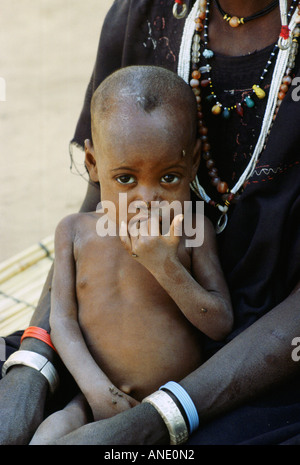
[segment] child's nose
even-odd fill
[[[150,208],[152,200],[153,201],[159,201],[161,200],[160,195],[158,191],[154,191],[153,189],[141,188],[138,193],[138,196],[137,201],[141,201],[145,203],[147,206],[147,208]]]

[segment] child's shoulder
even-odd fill
[[[77,213],[69,214],[60,220],[56,227],[55,234],[56,237],[60,237],[62,236],[66,238],[73,239],[76,233],[77,233],[86,225],[91,222],[96,222],[97,218],[95,212],[79,212]]]

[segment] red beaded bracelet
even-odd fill
[[[21,343],[25,338],[30,337],[38,339],[49,345],[55,352],[56,350],[51,341],[50,335],[47,331],[43,329],[38,327],[30,326],[24,332],[21,338]]]

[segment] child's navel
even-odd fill
[[[78,279],[77,284],[78,288],[81,288],[82,289],[86,287],[88,283],[88,279],[85,277],[81,277],[83,278]]]

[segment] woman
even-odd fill
[[[299,366],[292,358],[293,340],[300,335],[299,307],[300,303],[300,227],[299,138],[300,110],[295,99],[294,76],[299,75],[298,34],[298,1],[241,0],[186,0],[116,0],[106,18],[102,32],[95,66],[72,144],[82,146],[85,139],[91,137],[89,104],[93,91],[106,76],[121,66],[140,64],[155,64],[177,72],[192,84],[199,106],[199,131],[202,141],[202,159],[200,171],[205,172],[193,190],[207,202],[207,213],[214,221],[217,228],[221,259],[231,292],[235,313],[235,328],[229,338],[220,345],[206,343],[207,362],[179,383],[190,396],[192,404],[187,405],[179,392],[169,394],[182,419],[196,409],[200,424],[190,436],[187,444],[268,444],[291,443],[300,431]],[[153,397],[151,404],[146,402],[111,419],[87,425],[63,440],[67,444],[169,444],[171,434],[164,420],[167,414]],[[20,366],[18,361],[1,382],[1,400],[7,409],[11,406],[9,422],[0,436],[3,443],[27,443],[40,422],[48,388],[47,379],[27,366]],[[57,367],[54,351],[29,332],[21,348],[43,355]],[[47,282],[39,306],[32,321],[33,326],[48,329],[49,286]],[[98,186],[90,184],[83,210],[94,208],[98,194]],[[18,397],[18,419],[12,413]],[[30,392],[30,403],[24,403]]]

